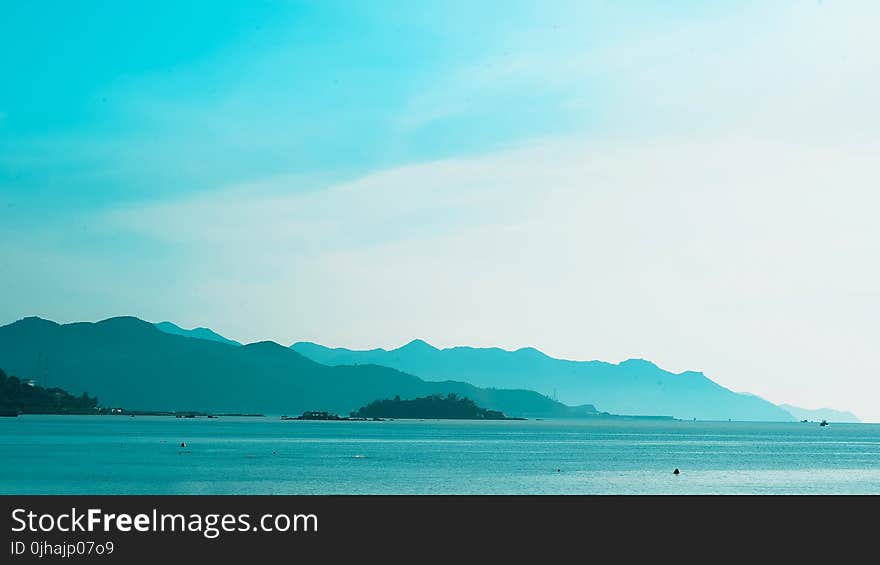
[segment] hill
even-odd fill
[[[85,392],[80,396],[74,396],[59,388],[46,388],[33,385],[14,376],[9,376],[0,368],[0,413],[9,415],[22,414],[97,414],[97,398],[90,397]]]
[[[848,422],[857,423],[861,421],[856,415],[850,412],[836,410],[828,408],[811,409],[807,409],[781,403],[780,407],[790,413],[795,419],[800,420],[820,421],[824,419],[830,422]]]
[[[198,327],[190,330],[184,329],[169,321],[165,321],[154,324],[157,328],[166,333],[219,342],[238,346],[242,345],[240,342],[229,339],[219,334],[208,328],[202,327]]]
[[[261,342],[238,346],[211,340],[190,338],[161,331],[153,324],[131,317],[113,318],[95,323],[74,323],[61,325],[51,321],[31,317],[0,327],[0,366],[24,378],[33,378],[40,386],[89,391],[101,397],[102,404],[136,410],[198,411],[281,414],[320,410],[346,414],[375,399],[391,397],[413,398],[435,394],[455,393],[470,398],[488,408],[516,416],[557,417],[596,413],[591,406],[571,408],[532,391],[478,388],[463,382],[428,382],[395,369],[373,365],[330,367],[311,360],[288,348],[273,342]]]
[[[466,381],[481,387],[505,387],[530,389],[551,395],[568,404],[591,403],[599,410],[618,414],[641,415],[666,415],[684,419],[775,421],[792,421],[793,417],[788,412],[759,397],[734,392],[720,385],[698,372],[670,373],[645,360],[633,359],[616,364],[599,361],[572,361],[553,358],[533,348],[527,348],[511,351],[495,348],[456,347],[440,350],[421,340],[416,340],[400,348],[392,350],[378,349],[360,351],[341,348],[328,348],[314,343],[302,342],[291,345],[292,349],[315,361],[329,365],[350,365],[368,363],[391,367],[427,379],[452,379]]]
[[[459,397],[453,393],[446,396],[438,395],[431,395],[427,397],[405,400],[398,397],[391,399],[376,400],[352,413],[352,417],[365,418],[425,419],[460,419],[503,420],[508,419],[502,412],[484,409],[468,398]]]

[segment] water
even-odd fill
[[[880,425],[854,424],[760,423],[586,420],[470,422],[458,421],[320,422],[288,421],[262,418],[179,419],[171,417],[27,416],[0,419],[0,493],[215,494],[800,494],[880,494]],[[671,473],[676,466],[683,472],[677,477]]]

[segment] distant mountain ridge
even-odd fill
[[[229,339],[219,334],[208,328],[202,327],[198,327],[188,330],[181,327],[169,321],[162,321],[154,324],[157,328],[166,333],[219,342],[231,345],[242,346],[240,342]]]
[[[824,419],[830,422],[846,422],[857,423],[861,421],[855,414],[847,411],[843,411],[827,408],[811,409],[807,409],[787,404],[781,404],[780,407],[787,411],[796,419],[801,420],[820,421]]]
[[[285,346],[270,341],[238,346],[212,339],[197,339],[160,330],[154,324],[132,317],[111,318],[97,323],[82,322],[63,325],[31,316],[0,328],[0,368],[46,387],[56,387],[98,395],[103,405],[138,410],[151,410],[294,414],[316,409],[345,414],[375,400],[390,397],[413,398],[452,393],[468,397],[487,409],[498,410],[512,416],[560,417],[597,414],[593,406],[569,407],[530,390],[486,389],[455,381],[429,382],[392,368],[370,365],[351,367],[330,367],[311,360]]]
[[[487,408],[518,416],[559,417],[605,413],[719,420],[726,419],[780,421],[800,420],[859,421],[852,413],[827,409],[811,411],[788,405],[777,406],[757,396],[730,391],[698,372],[670,373],[645,360],[632,359],[616,364],[594,361],[572,361],[553,358],[531,347],[512,351],[495,348],[454,347],[440,350],[419,339],[397,349],[359,351],[300,342],[286,348],[272,341],[243,345],[207,328],[184,329],[170,322],[150,323],[129,316],[93,323],[60,324],[38,318],[27,318],[0,328],[0,367],[37,380],[42,385],[89,391],[112,403],[132,409],[290,412],[323,409],[343,414],[372,400],[400,395],[405,398],[450,392],[470,397]],[[143,389],[149,378],[157,380],[154,390]],[[41,358],[50,368],[40,369]]]
[[[591,403],[599,410],[617,414],[644,415],[665,415],[683,419],[775,421],[790,421],[794,419],[790,413],[770,402],[753,395],[737,393],[720,385],[698,372],[670,373],[645,360],[632,359],[616,364],[599,361],[572,361],[553,358],[533,348],[525,348],[514,351],[492,348],[455,347],[440,350],[422,340],[415,340],[397,349],[352,350],[343,348],[330,348],[309,342],[294,343],[291,348],[309,358],[327,365],[352,365],[368,363],[395,368],[425,379],[459,379],[483,387],[509,387],[535,390],[569,404]]]

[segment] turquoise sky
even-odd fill
[[[530,66],[547,57],[562,65],[584,55],[590,48],[646,32],[722,15],[721,7],[685,1],[672,8],[656,2],[634,2],[622,10],[607,2],[359,2],[170,2],[116,3],[86,2],[7,3],[0,29],[5,44],[1,68],[6,86],[0,92],[2,167],[0,185],[15,206],[43,215],[62,207],[89,208],[122,202],[167,197],[287,173],[335,180],[401,164],[486,152],[542,136],[626,129],[628,118],[607,113],[615,107],[614,86],[601,78],[576,86],[562,76],[545,84]],[[451,78],[462,82],[450,93],[445,91]],[[613,65],[627,65],[627,60],[609,54]]]
[[[82,2],[3,2],[0,30],[0,324],[31,314],[68,322],[126,314],[188,326],[205,325],[238,340],[312,341],[352,347],[397,346],[419,336],[437,345],[534,346],[556,355],[580,359],[646,357],[671,370],[700,370],[728,387],[807,407],[832,406],[880,421],[878,341],[880,270],[871,259],[879,250],[876,156],[880,132],[877,3],[865,1],[399,2]]]

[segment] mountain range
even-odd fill
[[[249,412],[272,414],[296,414],[312,409],[346,414],[379,398],[412,398],[451,393],[470,398],[481,406],[513,416],[534,417],[558,417],[597,414],[592,406],[570,407],[532,391],[481,388],[457,381],[429,382],[398,370],[375,365],[327,366],[309,359],[293,350],[273,342],[259,342],[240,346],[222,341],[190,337],[164,331],[154,324],[132,317],[117,317],[94,323],[83,322],[64,325],[31,316],[0,328],[0,368],[45,387],[59,387],[78,395],[83,392],[98,396],[101,406],[116,406],[134,410]]]
[[[698,372],[671,373],[646,360],[632,359],[616,364],[599,361],[572,361],[553,358],[533,348],[527,348],[511,351],[495,348],[458,347],[439,349],[421,340],[415,340],[397,349],[352,350],[341,348],[328,348],[311,342],[299,342],[292,345],[292,349],[317,362],[335,366],[373,364],[391,367],[426,379],[439,380],[453,378],[483,387],[497,387],[502,386],[535,390],[554,397],[567,404],[591,403],[599,410],[617,414],[640,415],[666,415],[684,419],[722,420],[789,421],[795,419],[789,412],[757,396],[734,392],[720,385]]]
[[[800,420],[819,421],[824,420],[836,422],[849,422],[856,423],[861,421],[855,414],[850,412],[837,410],[828,408],[808,409],[781,403],[780,407],[784,409],[797,419]]]
[[[757,396],[731,391],[698,372],[671,373],[646,360],[632,359],[616,364],[599,361],[573,361],[553,358],[531,347],[512,351],[495,348],[454,347],[440,350],[419,339],[397,349],[352,350],[299,341],[288,348],[268,341],[243,345],[207,328],[184,329],[168,321],[154,324],[131,317],[113,318],[95,323],[60,324],[32,316],[0,328],[0,368],[47,386],[98,395],[102,405],[115,405],[137,410],[194,410],[224,412],[296,413],[308,410],[324,410],[345,414],[373,400],[398,396],[407,398],[451,392],[471,398],[484,407],[514,416],[539,417],[595,416],[602,413],[655,416],[662,415],[685,419],[789,421],[799,419],[859,422],[854,414],[828,409],[808,410],[789,405],[777,406]]]
[[[164,321],[154,324],[157,328],[166,333],[219,342],[238,346],[242,345],[240,342],[229,339],[219,334],[208,328],[202,327],[198,327],[191,329],[185,329],[169,321]]]

